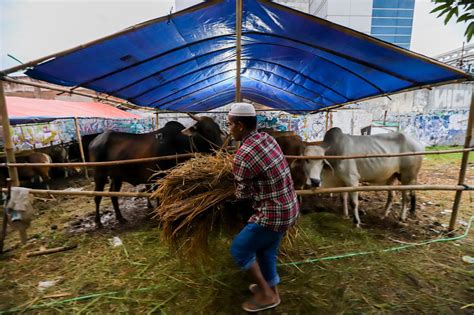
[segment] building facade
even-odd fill
[[[322,18],[383,40],[404,48],[410,49],[413,21],[415,0],[275,0],[276,3]],[[175,0],[174,7],[176,11],[182,10],[188,7],[203,2],[198,0]]]
[[[474,44],[469,44],[471,45],[466,45],[462,47],[442,54],[435,57],[435,59],[447,64],[461,69],[465,71],[474,75]]]
[[[414,12],[415,0],[316,0],[309,0],[309,8],[308,13],[362,32],[404,48],[410,49]],[[276,1],[280,3],[285,4],[285,1]]]

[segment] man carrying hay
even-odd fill
[[[236,198],[241,199],[252,199],[255,213],[234,240],[231,246],[231,253],[236,263],[243,269],[248,271],[255,281],[249,288],[254,296],[243,304],[242,308],[249,312],[255,312],[276,307],[281,302],[277,289],[277,285],[280,281],[276,268],[278,248],[285,231],[294,224],[299,214],[299,207],[291,176],[289,167],[279,146],[273,137],[265,133],[259,133],[256,129],[257,122],[255,109],[251,104],[243,103],[234,103],[228,115],[229,130],[235,140],[243,142],[236,154],[234,160],[233,171],[236,183]]]

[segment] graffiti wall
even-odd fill
[[[285,112],[277,111],[269,111],[265,112],[258,112],[257,118],[258,128],[270,128],[281,131],[294,131],[303,138],[304,141],[313,141],[322,140],[326,131],[326,113],[321,113],[302,115],[293,115]],[[345,110],[331,113],[327,118],[327,122],[328,128],[339,126],[344,132],[359,135],[362,128],[371,124],[373,115],[363,110]],[[159,126],[162,127],[169,121],[178,121],[187,127],[193,124],[193,120],[186,115],[180,114],[161,114],[159,117]],[[217,113],[209,112],[205,115],[212,117],[220,125],[221,129],[226,130],[225,122],[227,118],[227,113],[221,113],[222,109]]]
[[[74,119],[63,119],[49,122],[32,124],[16,125],[11,127],[12,140],[16,151],[31,150],[31,149],[44,147],[61,143],[66,143],[76,139],[76,133]],[[155,129],[155,119],[151,117],[142,119],[105,119],[87,118],[78,120],[81,135],[100,133],[106,130],[110,130],[133,133],[142,133],[149,132]],[[3,135],[0,143],[3,148]]]
[[[364,110],[341,110],[330,113],[327,117],[325,113],[318,113],[310,115],[294,115],[284,112],[273,111],[265,112],[258,112],[258,128],[270,128],[283,131],[294,131],[306,141],[315,141],[322,140],[326,131],[326,127],[340,127],[346,134],[361,135],[361,129],[372,124],[373,114]],[[463,145],[467,126],[468,110],[457,110],[426,114],[389,114],[386,120],[398,123],[402,131],[418,139],[426,146],[437,145]],[[18,151],[28,150],[48,146],[52,144],[66,143],[76,139],[74,119],[64,119],[46,123],[30,124],[11,126],[14,147]],[[124,120],[88,119],[79,119],[80,131],[81,135],[100,133],[106,130],[134,133],[145,133],[156,129],[155,116],[141,119]],[[181,114],[161,114],[159,118],[159,127],[163,127],[168,121],[177,120],[187,127],[195,123],[189,116]],[[221,111],[216,113],[209,112],[205,114],[213,117],[223,130],[227,130],[225,123],[227,114]]]
[[[465,110],[463,111],[451,111],[428,114],[410,114],[398,116],[391,116],[390,119],[395,121],[399,121],[401,130],[406,133],[420,140],[425,146],[442,145],[464,145],[465,133],[467,127],[467,123],[469,111]]]

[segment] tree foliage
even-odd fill
[[[466,22],[468,25],[464,35],[466,36],[468,43],[474,35],[474,0],[431,0],[437,5],[430,13],[438,12],[439,13],[437,17],[445,16],[444,20],[444,24],[447,24],[454,15],[457,19],[456,23],[462,22]]]

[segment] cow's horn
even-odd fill
[[[188,112],[187,114],[194,120],[199,121],[201,120],[201,118]]]

